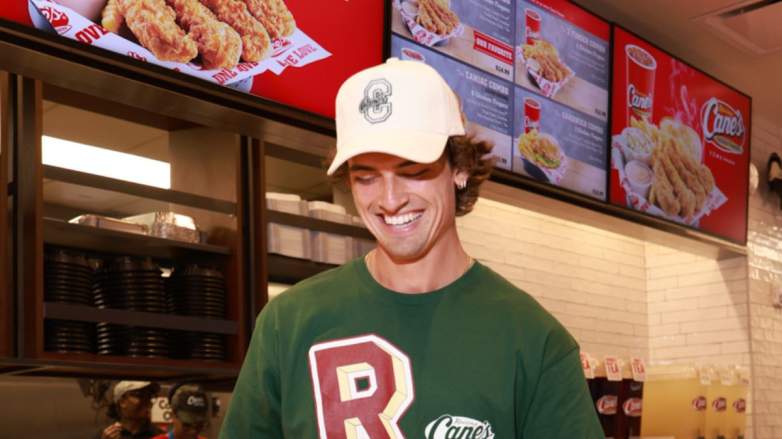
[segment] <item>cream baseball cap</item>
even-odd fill
[[[114,386],[113,393],[113,398],[114,402],[119,401],[125,393],[135,390],[145,388],[149,386],[153,386],[152,390],[155,394],[157,391],[157,384],[149,381],[120,381]]]
[[[437,160],[443,153],[448,137],[465,134],[458,97],[434,68],[417,61],[402,61],[396,58],[390,58],[384,63],[359,72],[347,79],[339,89],[336,100],[337,153],[327,172],[330,176],[350,158],[366,153],[386,153],[419,163],[431,163]]]

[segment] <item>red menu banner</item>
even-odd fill
[[[750,155],[750,126],[751,98],[697,70],[623,29],[615,27],[613,65],[611,149],[612,164],[610,198],[611,202],[688,226],[743,245],[746,241],[749,161]]]
[[[382,61],[384,10],[383,2],[347,2],[343,0],[324,0],[314,4],[305,0],[9,0],[0,8],[0,18],[16,22],[53,34],[187,74],[196,78],[235,89],[328,117],[333,117],[336,92],[343,81],[352,74]]]

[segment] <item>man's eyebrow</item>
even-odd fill
[[[394,167],[398,169],[402,168],[405,168],[413,166],[420,165],[420,163],[415,162],[407,160],[408,161],[405,161]]]
[[[356,164],[353,164],[349,166],[349,171],[373,171],[376,169],[367,165]]]

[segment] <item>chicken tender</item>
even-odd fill
[[[244,0],[250,13],[263,25],[269,35],[273,39],[277,39],[289,36],[294,32],[296,25],[293,15],[283,0]]]
[[[190,61],[198,55],[198,48],[196,44],[176,22],[176,15],[173,9],[166,5],[165,0],[117,0],[117,6],[128,27],[142,45],[149,50],[160,60],[185,63]]]
[[[263,25],[251,15],[245,4],[240,0],[200,0],[202,4],[208,7],[220,20],[226,23],[240,34],[242,42],[242,53],[241,58],[246,61],[255,62],[261,61],[269,55],[271,47],[271,40]]]
[[[674,193],[672,185],[665,171],[661,160],[655,160],[653,167],[655,177],[652,189],[655,200],[666,213],[673,216],[678,215],[681,208],[681,206]]]
[[[450,34],[459,25],[459,19],[453,11],[446,7],[441,2],[434,0],[419,0],[419,13],[417,19],[418,23],[430,31],[442,36]]]
[[[242,48],[241,36],[227,24],[219,21],[211,11],[197,0],[165,0],[175,10],[177,22],[197,44],[199,52],[201,56],[202,64],[205,69],[224,68],[233,68],[238,64]]]

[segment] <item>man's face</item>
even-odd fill
[[[415,163],[392,155],[377,153],[369,153],[357,156],[349,160],[349,177],[352,191],[357,209],[364,222],[377,240],[379,245],[396,261],[413,261],[427,254],[438,242],[448,228],[453,227],[455,215],[454,174],[445,155],[432,164]]]
[[[193,424],[189,423],[185,423],[176,416],[174,416],[173,419],[174,433],[175,439],[197,439],[199,434],[206,428],[206,423],[202,422]]]
[[[119,401],[122,417],[125,419],[142,421],[150,419],[151,415],[152,399],[154,396],[151,392],[145,389],[140,389],[127,392]]]

